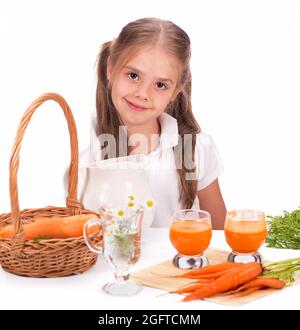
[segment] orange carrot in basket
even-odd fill
[[[25,237],[28,240],[36,238],[42,238],[46,239],[55,238],[65,238],[78,237],[83,235],[83,227],[86,221],[92,218],[97,217],[93,214],[84,214],[80,215],[76,215],[67,217],[43,217],[37,218],[31,223],[24,224],[23,226]],[[13,225],[8,225],[0,229],[0,238],[9,238],[13,237],[15,233]]]
[[[198,269],[192,270],[180,275],[175,275],[178,277],[187,277],[187,278],[192,275],[193,276],[207,275],[210,274],[233,268],[241,264],[238,263],[226,262],[222,263],[216,264],[215,265],[211,265]]]
[[[214,281],[191,293],[181,301],[190,301],[196,299],[201,299],[212,296],[218,293],[225,292],[233,289],[253,279],[262,273],[262,267],[260,264],[252,262],[254,263],[243,264],[233,268],[225,274]]]

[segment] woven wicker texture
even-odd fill
[[[4,270],[19,275],[34,277],[58,277],[82,273],[92,266],[95,262],[98,255],[90,251],[85,243],[83,236],[63,239],[54,239],[26,240],[23,229],[23,224],[33,222],[36,217],[64,217],[81,214],[96,213],[92,211],[82,209],[77,199],[78,169],[78,145],[76,125],[70,108],[62,96],[54,93],[47,93],[37,98],[29,107],[25,113],[19,125],[10,160],[10,175],[9,179],[11,208],[11,213],[3,214],[0,215],[0,227],[9,224],[14,224],[15,235],[12,239],[4,238],[0,238],[0,262]],[[17,179],[19,164],[19,154],[24,134],[32,116],[38,107],[47,100],[52,100],[58,103],[63,111],[67,120],[70,137],[71,157],[69,172],[68,194],[66,200],[66,207],[60,207],[48,206],[43,208],[19,210],[19,205]],[[98,243],[102,244],[102,234],[98,238]]]

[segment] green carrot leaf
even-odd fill
[[[300,249],[300,208],[291,212],[284,211],[283,215],[275,216],[267,216],[267,225],[268,233],[266,241],[267,246],[270,247],[286,249]]]

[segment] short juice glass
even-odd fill
[[[225,231],[225,237],[228,244],[232,250],[228,257],[228,261],[233,262],[240,262],[244,263],[251,262],[255,262],[262,263],[262,257],[258,250],[265,241],[267,234],[265,215],[263,212],[254,210],[234,210],[227,212],[224,231]]]
[[[208,265],[208,259],[202,254],[208,247],[210,243],[212,235],[211,218],[208,212],[200,210],[184,209],[185,210],[180,210],[174,213],[170,226],[169,235],[172,244],[177,251],[178,252],[173,259],[173,264],[178,267],[184,269],[200,268]]]

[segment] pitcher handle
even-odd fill
[[[91,233],[89,233],[89,229],[96,225],[100,227],[100,231],[102,232],[102,236],[104,234],[104,230],[103,226],[104,222],[102,219],[97,218],[93,218],[89,220],[84,224],[83,232],[85,241],[90,250],[98,254],[102,254],[103,252],[103,248],[104,247],[95,245],[90,237]]]

